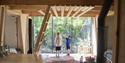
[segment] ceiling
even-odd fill
[[[1,0],[0,4],[3,5],[52,5],[50,6],[57,5],[62,5],[60,6],[69,5],[73,5],[71,6],[79,5],[83,5],[81,6],[88,5],[86,6],[93,5],[102,5],[104,0]]]
[[[91,16],[95,16],[99,15],[102,5],[104,0],[1,0],[0,4],[3,5],[8,5],[10,10],[19,10],[23,13],[25,14],[29,14],[31,16],[43,16],[45,15],[47,6],[51,6],[51,8],[49,12],[54,16],[59,17],[76,17]],[[110,15],[113,14],[113,12],[111,9],[109,13]]]
[[[53,15],[51,16],[62,17],[78,17],[91,16],[95,16],[99,15],[101,8],[101,6],[51,6],[51,8],[49,12]],[[44,16],[46,11],[46,8],[49,6],[45,5],[9,5],[9,9],[12,10],[19,10],[23,13],[25,14],[29,14],[31,16]],[[110,13],[114,11],[112,10],[110,10]]]

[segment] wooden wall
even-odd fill
[[[118,32],[119,34],[118,41],[119,39],[118,44],[119,42],[118,47],[118,63],[125,63],[125,7],[124,9],[125,4],[125,0],[117,0],[119,1],[118,6],[119,4],[119,8],[117,8],[119,14],[117,15],[118,19],[118,25],[119,27]]]

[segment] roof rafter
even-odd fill
[[[46,10],[47,6],[48,5],[8,5],[10,10],[11,8],[13,10],[14,9],[21,10],[19,9],[24,10],[28,9],[32,10],[36,9],[37,10]]]
[[[51,7],[56,17],[58,17],[58,15],[57,11],[56,6],[52,6],[54,7]]]
[[[69,17],[74,8],[75,7],[70,6],[70,9],[67,14],[67,17]]]
[[[64,15],[65,7],[66,6],[62,7],[64,6],[61,6],[61,17],[65,16]]]
[[[76,17],[79,17],[86,13],[95,7],[89,7],[85,9],[84,10],[81,14],[80,14]]]
[[[39,13],[43,15],[45,15],[45,14],[42,10],[38,10]]]
[[[78,10],[71,16],[74,17],[83,9],[81,6],[80,6]]]

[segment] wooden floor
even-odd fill
[[[40,58],[39,58],[34,55],[20,55],[12,54],[14,55],[5,56],[7,57],[0,58],[0,63],[42,63],[42,59],[41,61]]]
[[[43,60],[42,59],[41,57],[37,57],[36,55],[31,54],[27,55],[21,54],[16,55],[18,54],[14,54],[1,58],[0,59],[0,63],[80,63],[76,61],[75,61],[73,57],[69,56],[64,56],[59,58],[55,57],[51,57]]]

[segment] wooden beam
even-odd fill
[[[61,13],[60,15],[57,13],[61,12],[61,6],[55,6],[55,10],[58,16],[55,17],[61,16]]]
[[[74,17],[84,8],[79,7],[79,9],[71,16]]]
[[[65,11],[68,11],[70,8],[70,6],[66,6],[65,9]]]
[[[22,13],[27,14],[29,14],[31,16],[45,16],[39,13],[39,12],[35,10],[36,11],[30,10],[22,10]],[[89,11],[82,15],[81,16],[81,17],[86,16],[91,16],[96,15],[94,16],[99,15],[100,11],[101,10],[93,10],[93,9]],[[71,16],[77,11],[72,11],[69,17],[73,17]],[[80,14],[84,12],[82,11],[80,11],[77,15],[73,16],[76,17]],[[61,12],[62,11],[58,12],[58,17],[61,17]],[[51,9],[51,13],[54,17],[56,15],[54,13]],[[68,16],[67,15],[68,11],[66,12],[65,10],[64,17]]]
[[[22,10],[22,13],[29,14],[30,16],[44,16],[47,7],[47,5],[9,5],[9,8],[10,10]],[[71,12],[70,16],[72,16],[75,12],[78,12],[77,10],[79,8],[79,6],[67,6],[65,7],[65,6],[58,6],[56,7],[58,11],[57,12],[58,13],[58,16],[61,16],[62,15],[60,10],[61,7],[64,7],[64,16],[67,16],[68,13],[71,8],[71,7],[77,7],[73,9],[73,11]],[[101,9],[101,6],[94,6],[95,8],[92,9],[91,11],[88,11],[91,12],[92,11],[92,14],[94,12],[95,13],[95,12],[98,12]],[[51,13],[53,14],[53,16],[55,16],[55,14],[51,8]],[[84,10],[82,10],[76,16],[80,14]],[[40,9],[42,12],[38,12]],[[83,6],[83,7],[88,7],[88,6]],[[82,16],[84,16],[83,14]],[[40,13],[42,13],[40,14]],[[83,9],[84,9],[84,8]],[[88,12],[87,12],[88,13]],[[88,15],[89,15],[89,14]]]
[[[25,14],[29,14],[29,16],[45,16],[43,15],[42,14],[37,11],[39,10],[22,10],[22,13]]]
[[[8,5],[9,9],[12,10],[16,10],[14,9],[19,10],[28,10],[26,9],[33,10],[46,10],[47,6],[48,5]]]
[[[99,15],[99,13],[97,13],[93,14],[95,13],[87,13],[79,17],[83,17],[90,16],[88,17],[95,16]],[[39,14],[34,13],[30,13],[32,14],[29,14],[29,16],[44,16]],[[52,16],[57,17],[55,15]],[[77,17],[77,16],[78,15],[74,16]],[[63,14],[66,15],[68,14]],[[73,16],[68,16],[71,17]],[[28,14],[27,12],[26,14]],[[61,17],[60,15],[59,17]]]
[[[24,0],[1,0],[0,5],[64,5],[62,6],[67,5],[89,5],[87,6],[94,5],[102,5],[102,4],[104,0],[26,0],[28,1]]]
[[[117,26],[116,31],[117,33],[116,33],[116,41],[113,42],[112,44],[112,52],[114,53],[112,54],[112,63],[119,63],[119,57],[121,57],[119,54],[120,54],[120,47],[119,46],[122,46],[120,45],[121,41],[120,40],[122,37],[120,35],[121,34],[121,20],[123,15],[125,15],[125,13],[124,14],[121,14],[123,11],[121,7],[124,6],[122,5],[121,0],[120,1],[119,0],[114,0],[114,7],[112,7],[112,10],[114,8],[114,12],[116,13],[114,14],[114,21],[116,23],[116,26]],[[123,42],[124,40],[122,40]],[[122,12],[121,11],[122,10]],[[123,19],[124,20],[124,19]],[[123,22],[122,22],[123,23]],[[115,28],[115,27],[114,28]],[[124,27],[123,27],[124,28]],[[123,31],[124,32],[124,31]],[[123,34],[124,35],[124,34]],[[124,36],[123,37],[124,37]],[[122,54],[121,55],[122,55]]]
[[[36,41],[35,47],[35,51],[36,53],[39,49],[39,44],[42,39],[44,35],[44,33],[48,23],[47,23],[50,16],[49,12],[50,8],[50,6],[48,6],[48,9],[47,7],[46,11],[43,22],[42,23],[38,37]]]
[[[19,20],[18,23],[19,37],[20,37],[19,41],[20,39],[20,43],[21,53],[23,53],[24,55],[25,51],[24,46],[26,45],[23,44],[23,40],[22,31],[21,20]]]
[[[79,17],[86,13],[95,7],[87,7],[89,8],[86,7],[83,12],[83,13],[80,14],[76,17]]]
[[[45,15],[45,14],[42,10],[38,10],[39,13],[43,15]]]
[[[94,16],[92,15],[96,16],[99,15],[100,11],[101,10],[95,10],[97,11],[93,10],[95,11],[91,10],[92,11],[89,11],[79,17],[90,16]],[[69,17],[72,17],[72,15],[77,11],[72,11]],[[75,16],[74,17],[78,17],[76,16],[80,14],[84,12],[82,11],[81,11]],[[69,12],[65,12],[64,15],[66,17],[68,13]],[[58,12],[59,17],[61,17],[61,12]],[[55,16],[54,14],[53,16]]]
[[[57,18],[58,16],[57,10],[55,5],[54,7],[53,5],[52,10],[54,13]]]
[[[54,9],[58,12],[61,12],[61,6],[55,6],[56,9]]]
[[[5,16],[6,10],[6,6],[3,5],[3,7],[1,4],[0,9],[0,46],[3,46],[4,44],[4,33],[5,29],[4,31],[5,23],[4,25],[5,21]]]
[[[83,12],[77,15],[78,16],[87,10],[89,7],[85,6],[82,11]]]
[[[39,42],[38,49],[36,50],[39,50],[43,40],[45,37],[44,35],[46,34],[44,34],[48,24],[49,19],[51,15],[50,13],[49,13],[45,24],[43,28],[43,33],[42,31],[43,34],[41,36],[41,42]]]
[[[33,54],[32,53],[33,48],[32,50],[33,45],[32,47],[33,43],[33,22],[31,18],[29,18],[28,21],[28,43],[29,47],[28,45],[29,48],[27,53],[29,54]]]
[[[109,11],[111,6],[113,2],[113,0],[105,0],[102,8],[98,18],[98,36],[97,49],[97,63],[105,63],[104,53],[105,51],[105,32],[104,34],[105,30],[105,20],[107,13],[108,15],[108,11]]]
[[[64,15],[65,7],[67,6],[61,6],[61,17],[65,16]]]
[[[74,8],[75,7],[70,6],[70,9],[67,14],[67,17],[69,17]]]
[[[74,6],[74,7],[73,11],[77,11],[79,8],[79,6]]]

